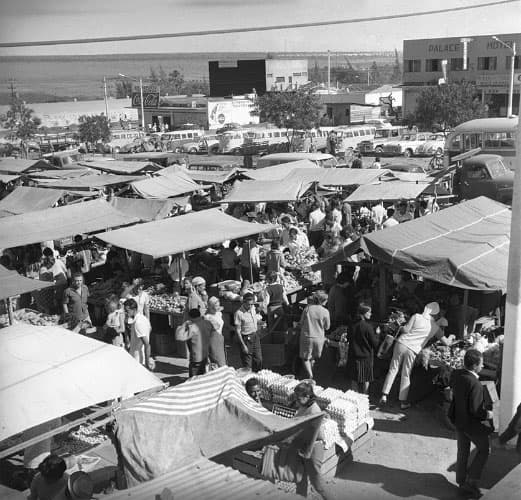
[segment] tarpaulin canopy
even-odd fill
[[[125,215],[115,209],[107,202],[101,199],[89,201],[43,210],[5,217],[0,219],[0,248],[9,248],[56,239],[78,234],[98,231],[139,222],[137,218],[129,215]]]
[[[102,171],[117,174],[126,174],[131,175],[146,172],[154,172],[162,168],[158,165],[150,161],[132,161],[114,160],[110,159],[110,160],[87,161],[79,162],[80,165]]]
[[[312,183],[308,182],[303,182],[297,179],[291,181],[269,180],[265,181],[259,180],[248,180],[240,182],[236,182],[230,192],[221,203],[236,203],[277,202],[296,201],[311,187]]]
[[[150,221],[163,219],[168,216],[174,206],[178,206],[177,201],[172,199],[160,200],[153,200],[129,198],[114,197],[109,202],[115,209],[123,213],[137,218],[143,221]]]
[[[168,173],[163,173],[159,170],[158,175],[137,181],[132,183],[132,187],[135,192],[144,198],[157,199],[164,199],[181,195],[199,190],[200,186],[193,180],[188,175],[185,170],[178,167],[168,167]]]
[[[0,265],[0,300],[49,287],[54,285],[52,282],[46,282],[25,277],[19,274],[15,271],[11,271]]]
[[[306,169],[298,168],[289,173],[284,179],[284,181],[291,181],[298,179],[302,181],[315,182],[322,186],[339,186],[362,185],[374,182],[380,178],[387,178],[392,177],[391,171],[384,169],[359,169],[337,168]]]
[[[199,183],[212,184],[223,184],[241,175],[246,176],[244,170],[240,170],[236,168],[228,171],[212,171],[192,170],[188,170],[188,175],[195,181]]]
[[[76,168],[74,169],[46,170],[30,173],[29,177],[36,180],[39,179],[64,179],[80,177],[87,175],[91,175],[95,173],[93,170],[86,168]]]
[[[135,226],[98,234],[97,237],[118,247],[136,251],[156,258],[179,253],[220,243],[227,240],[236,239],[259,233],[265,232],[275,227],[270,224],[259,224],[246,222],[225,214],[218,209],[211,209],[166,219],[142,224]]]
[[[20,174],[22,173],[40,169],[51,169],[52,167],[49,163],[43,160],[39,159],[35,160],[15,158],[5,158],[0,160],[0,172],[10,174]]]
[[[35,211],[50,208],[66,194],[63,190],[48,189],[35,187],[19,186],[10,194],[0,201],[0,212],[10,213],[11,215],[24,213],[30,211]]]
[[[348,202],[357,202],[381,200],[388,201],[402,199],[412,199],[416,198],[429,188],[430,184],[425,182],[420,183],[394,180],[384,181],[373,184],[366,184],[360,186],[344,200]]]
[[[297,169],[318,169],[322,170],[318,165],[308,160],[300,160],[296,161],[290,162],[263,168],[244,171],[244,175],[252,179],[265,181],[272,180],[280,180],[285,178],[292,172]]]
[[[24,324],[19,324],[3,329],[0,338],[0,441],[32,427],[92,405],[122,397],[127,398],[136,393],[163,385],[162,381],[135,360],[125,350],[55,326],[40,327]]]
[[[109,186],[121,184],[127,184],[137,180],[141,177],[139,176],[118,175],[112,174],[92,174],[74,178],[58,179],[54,179],[50,180],[46,179],[39,179],[38,181],[40,185],[60,189],[83,189],[87,190],[92,189],[100,189]]]
[[[511,217],[511,208],[483,196],[448,208],[436,213],[362,236],[359,240],[347,245],[329,258],[313,266],[316,269],[344,260],[361,249],[376,259],[397,269],[413,273],[430,280],[461,288],[481,290],[506,290]]]
[[[192,379],[176,387],[168,389],[116,414],[118,440],[121,446],[122,461],[129,487],[150,480],[204,457],[210,458],[240,447],[291,432],[321,416],[321,414],[287,419],[274,415],[249,396],[232,368],[224,367]]]
[[[0,182],[6,184],[10,182],[12,182],[16,180],[21,177],[18,175],[12,175],[0,173]]]

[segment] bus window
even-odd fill
[[[193,139],[193,134],[191,133],[187,133],[187,137],[191,139],[192,137]]]
[[[462,140],[461,135],[458,134],[452,138],[450,144],[449,142],[448,149],[452,152],[461,152],[462,150]]]
[[[280,132],[274,132],[273,135],[274,138],[278,138],[282,136],[281,135]]]
[[[357,130],[353,130],[353,135],[354,137],[358,137],[359,135],[359,131]]]
[[[471,134],[464,134],[464,151],[468,151],[475,148],[482,147],[482,135],[479,133],[475,133]]]
[[[497,148],[514,149],[515,146],[514,135],[513,133],[501,132],[488,132],[484,134],[484,148]]]
[[[353,131],[346,131],[346,137],[348,138],[352,138],[353,136]]]

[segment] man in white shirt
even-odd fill
[[[154,366],[154,362],[151,356],[150,340],[151,326],[150,322],[144,314],[138,313],[138,307],[137,302],[133,299],[129,299],[125,301],[124,306],[128,322],[131,326],[131,332],[129,349],[129,353],[139,362],[151,370]]]
[[[388,227],[392,227],[399,224],[399,222],[394,218],[395,210],[395,209],[391,207],[387,209],[387,217],[383,223],[382,226],[384,229]]]
[[[310,244],[316,248],[319,248],[323,241],[323,233],[325,226],[325,221],[326,215],[322,210],[319,203],[315,202],[312,207],[312,211],[309,215],[309,236]]]
[[[383,205],[383,200],[379,200],[377,204],[372,207],[371,214],[371,218],[374,223],[376,227],[376,229],[381,229],[383,221],[385,217],[386,213],[386,211]]]

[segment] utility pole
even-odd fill
[[[108,110],[107,90],[106,78],[104,75],[103,80],[104,94],[105,112],[107,120],[110,122]]]
[[[12,101],[14,101],[16,94],[15,86],[14,85],[15,79],[11,78],[9,80],[9,84],[10,88],[11,96]]]
[[[330,51],[329,49],[327,53],[328,55],[328,87],[327,91],[328,95],[330,93],[331,79],[331,58]]]
[[[518,406],[521,402],[521,270],[521,161],[518,156],[515,171],[512,204],[509,253],[508,263],[507,286],[505,316],[505,334],[503,350],[503,357],[501,378],[500,419],[499,431],[503,432],[507,427]],[[517,151],[521,151],[521,120],[518,120],[518,124],[516,144]]]

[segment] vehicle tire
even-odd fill
[[[435,153],[436,156],[442,156],[443,154],[443,149],[441,148],[437,148],[436,152]]]
[[[175,153],[181,153],[182,151],[183,150],[179,147],[176,147],[174,150]]]
[[[197,148],[193,147],[189,149],[188,153],[191,154],[197,154],[199,152]]]
[[[374,150],[376,154],[381,154],[383,153],[383,149],[382,146],[376,146]]]
[[[115,154],[119,154],[121,150],[120,151],[120,147],[115,147],[113,150],[113,151]]]
[[[411,149],[406,149],[403,154],[405,156],[403,157],[409,158],[413,156],[413,153]]]
[[[218,154],[219,152],[219,146],[212,146],[210,149],[210,153],[213,154]]]

